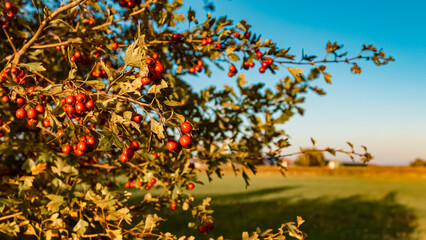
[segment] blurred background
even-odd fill
[[[326,42],[331,41],[344,45],[349,54],[357,55],[363,44],[372,44],[394,57],[396,61],[384,66],[379,67],[361,62],[362,75],[355,75],[350,72],[350,66],[343,64],[326,66],[332,74],[333,84],[319,83],[327,92],[326,96],[308,95],[305,105],[305,115],[292,118],[284,128],[290,136],[292,147],[288,149],[288,153],[299,151],[299,147],[312,148],[311,137],[315,139],[319,147],[347,148],[347,140],[357,146],[366,145],[375,158],[368,166],[339,155],[335,157],[328,154],[309,154],[283,159],[289,170],[284,178],[273,166],[260,166],[258,175],[251,179],[250,185],[247,189],[242,178],[234,177],[230,171],[225,177],[198,187],[194,191],[198,197],[211,196],[215,222],[215,230],[205,236],[195,231],[189,233],[202,238],[217,237],[223,234],[226,239],[240,239],[242,231],[256,232],[256,226],[278,228],[282,222],[295,221],[296,216],[302,216],[306,221],[300,229],[308,233],[308,239],[369,239],[426,239],[426,108],[426,18],[423,12],[426,3],[422,1],[331,1],[235,0],[185,0],[186,12],[190,7],[196,10],[198,19],[205,19],[201,15],[211,11],[214,17],[226,15],[237,21],[245,19],[252,25],[251,31],[276,42],[281,49],[291,47],[291,52],[299,56],[301,52],[324,57]],[[206,76],[187,79],[196,89],[203,89],[214,84],[220,88],[225,84],[230,84],[226,73],[214,68],[214,81]],[[249,83],[264,82],[271,87],[288,73],[282,71],[276,75],[268,74],[260,75],[251,70],[247,76]],[[174,229],[188,236],[188,229],[185,221],[181,221],[181,212],[169,214],[164,230]],[[264,165],[274,165],[277,159],[264,159]]]

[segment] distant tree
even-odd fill
[[[313,149],[307,149],[303,150],[303,154],[299,155],[296,161],[295,162],[296,165],[303,166],[324,166],[326,163],[323,151],[319,150],[315,148],[311,148]]]
[[[424,160],[420,158],[416,158],[413,162],[410,163],[410,166],[413,167],[426,167],[426,160]]]

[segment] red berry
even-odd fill
[[[29,109],[27,112],[28,119],[29,118],[36,118],[37,116],[37,111],[34,109]]]
[[[193,74],[194,72],[195,74],[195,69],[196,68],[192,67],[189,69],[189,73]]]
[[[81,53],[78,51],[77,50],[74,54],[74,55],[76,58],[80,58],[81,57]]]
[[[262,73],[266,72],[265,71],[265,68],[261,67],[260,69],[259,67],[259,72]]]
[[[151,82],[151,78],[147,77],[142,77],[141,80],[142,84],[145,85],[149,85]]]
[[[93,109],[95,104],[93,99],[92,99],[88,101],[87,102],[85,105],[85,107],[89,110]]]
[[[202,38],[201,43],[203,46],[207,45],[207,39],[203,39]]]
[[[254,62],[250,62],[249,65],[249,67],[254,67],[255,63],[254,65]]]
[[[171,207],[172,210],[176,210],[177,204],[174,202],[172,202],[170,207]]]
[[[239,38],[240,35],[239,32],[234,32],[234,36],[235,38]]]
[[[25,103],[25,99],[21,98],[17,98],[16,101],[17,104],[20,105],[24,104]]]
[[[153,62],[153,59],[148,56],[146,60],[146,64],[149,65]]]
[[[160,62],[156,62],[155,71],[157,71],[159,73],[163,72],[164,68],[162,64]]]
[[[197,63],[198,66],[202,67],[204,63],[203,62],[202,60],[198,60]]]
[[[8,96],[6,96],[6,95],[2,97],[2,101],[5,103],[9,102],[9,100],[10,100]]]
[[[153,59],[157,59],[158,58],[158,54],[157,53],[153,53],[152,56]]]
[[[130,188],[130,182],[126,182],[125,185],[126,188]]]
[[[118,50],[118,43],[114,42],[113,44],[112,42],[112,49],[116,50],[117,48]]]
[[[272,58],[268,58],[267,61],[268,64],[272,64],[274,60]]]
[[[7,12],[7,16],[10,18],[13,18],[14,17],[14,13],[12,11],[8,11],[10,12]]]
[[[202,68],[201,67],[197,65],[197,67],[196,65],[194,69],[196,70],[194,71],[201,72],[202,70]]]
[[[62,152],[68,154],[70,153],[72,148],[70,148],[72,147],[68,145],[64,145],[62,148]]]
[[[75,109],[77,113],[81,113],[85,111],[86,111],[86,107],[85,106],[83,103],[78,103],[77,105],[76,103]]]
[[[230,71],[229,70],[228,75],[229,77],[233,77],[234,75],[234,73]]]
[[[179,140],[179,143],[185,148],[190,148],[192,146],[192,142],[191,138],[187,135],[182,136]]]
[[[5,4],[5,8],[9,10],[10,9],[12,8],[12,4],[10,2],[6,2]]]
[[[187,189],[190,190],[194,189],[194,187],[195,187],[193,183],[190,183],[187,185]]]
[[[63,130],[59,130],[57,133],[57,135],[59,138],[62,134],[63,136]]]
[[[8,74],[7,72],[1,72],[1,75],[0,76],[2,79],[7,78]]]
[[[152,184],[155,184],[157,180],[155,178],[151,178],[150,181]]]
[[[87,146],[85,142],[79,142],[77,145],[77,150],[84,151],[85,150]]]
[[[17,73],[17,68],[16,67],[12,67],[11,70],[11,74],[16,75]]]
[[[123,150],[123,154],[126,155],[126,156],[129,160],[133,158],[134,154],[134,150],[131,148],[126,148]]]
[[[135,123],[140,123],[141,122],[143,118],[142,115],[138,114],[134,114],[132,117],[132,121],[137,122]]]
[[[32,93],[34,92],[35,88],[33,85],[31,88],[30,86],[27,90],[27,92]]]
[[[66,112],[69,114],[71,114],[75,113],[75,108],[72,106],[67,106],[66,108]]]
[[[46,128],[52,126],[50,124],[50,120],[47,118],[43,120],[43,126],[46,127]]]
[[[244,37],[248,39],[249,37],[250,39],[251,33],[250,32],[245,32]]]
[[[267,61],[262,61],[261,65],[263,68],[267,68],[269,64]]]
[[[43,106],[41,105],[37,105],[39,106],[36,106],[35,110],[40,113],[43,114],[45,110]]]
[[[95,143],[95,139],[93,137],[87,136],[86,137],[86,142],[91,145],[94,145]]]
[[[86,94],[82,93],[78,93],[76,96],[76,101],[79,103],[84,103],[86,100]]]
[[[175,151],[178,147],[178,143],[174,140],[169,140],[166,145],[167,145],[167,149],[170,151]]]
[[[211,44],[213,41],[211,37],[209,37],[206,39],[207,43],[207,44]]]
[[[27,122],[28,126],[31,126],[32,127],[36,125],[38,121],[37,119],[28,119]]]
[[[258,51],[257,53],[256,51],[256,56],[257,58],[261,58],[263,54],[261,53],[263,52]]]
[[[231,72],[235,72],[236,71],[236,67],[233,65],[232,64],[229,68],[230,73]]]
[[[127,161],[128,161],[128,159],[126,155],[125,154],[121,154],[120,157],[120,161],[124,163]]]
[[[222,46],[222,44],[221,43],[217,43],[216,46],[216,48],[220,49]]]
[[[22,109],[18,109],[16,112],[16,116],[18,119],[22,119],[22,118],[26,117],[26,110],[21,108]]]
[[[192,129],[192,125],[188,122],[183,122],[181,125],[181,129],[183,133],[190,133]]]
[[[65,101],[67,104],[74,105],[76,101],[76,100],[75,96],[71,95],[70,95],[66,97]]]
[[[137,151],[139,148],[139,143],[136,141],[132,141],[130,144],[130,148],[134,150],[135,151]]]

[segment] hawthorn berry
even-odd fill
[[[155,69],[155,71],[159,73],[163,72],[164,68],[162,64],[160,62],[156,62]]]
[[[190,133],[192,129],[192,125],[188,122],[183,122],[181,125],[181,129],[183,133]]]
[[[194,189],[194,187],[195,187],[193,183],[189,183],[188,185],[187,183],[187,189],[190,190]]]
[[[52,126],[50,124],[50,120],[47,118],[43,120],[43,126],[46,127],[46,128]]]
[[[12,73],[10,74],[16,75],[18,71],[16,67],[12,67],[10,71]]]
[[[136,141],[132,141],[130,144],[130,148],[134,150],[135,151],[137,151],[139,148],[139,143]]]
[[[138,114],[135,114],[133,115],[131,120],[137,123],[140,123],[141,122],[143,118],[142,115]]]
[[[198,66],[202,67],[204,64],[202,60],[198,60],[197,63]]]
[[[178,147],[178,143],[174,140],[169,140],[166,145],[167,145],[167,149],[170,151],[175,151]]]
[[[258,51],[257,53],[256,51],[256,57],[260,59],[262,56],[263,55],[262,52]]]
[[[207,39],[203,39],[202,38],[201,43],[203,46],[207,45]]]
[[[9,102],[9,100],[10,100],[8,96],[6,96],[6,95],[2,97],[2,101],[5,103]]]
[[[57,135],[59,138],[62,134],[63,136],[63,130],[59,130],[57,133]]]
[[[35,110],[39,113],[43,114],[45,110],[43,106],[41,105],[37,105],[39,106],[36,106]]]
[[[34,109],[29,109],[27,112],[28,119],[29,118],[36,118],[37,116],[37,111]]]
[[[86,149],[87,145],[86,143],[81,141],[81,143],[80,141],[77,145],[77,150],[84,151]]]
[[[262,73],[266,72],[265,71],[265,68],[261,67],[260,69],[259,67],[259,72]]]
[[[20,119],[26,117],[26,110],[24,109],[18,109],[16,112],[16,117]]]
[[[75,104],[76,100],[76,97],[72,95],[68,95],[65,99],[65,101],[66,103],[71,105]]]
[[[21,98],[17,98],[16,101],[17,104],[20,105],[24,104],[25,103],[25,99]]]
[[[234,36],[235,38],[239,38],[240,35],[239,32],[234,32]]]
[[[147,77],[142,77],[141,80],[142,84],[145,85],[149,85],[151,82],[151,78]]]
[[[126,148],[123,150],[123,154],[126,155],[126,156],[129,160],[133,158],[134,154],[134,150],[131,148]]]
[[[189,70],[189,74],[190,72],[191,74],[195,73],[195,67],[191,67]]]
[[[126,155],[125,154],[121,154],[120,157],[120,161],[124,163],[128,161],[128,159]]]
[[[113,44],[112,42],[112,49],[114,50],[118,49],[118,43],[114,42]]]
[[[86,109],[85,105],[82,103],[78,103],[77,105],[76,103],[75,109],[77,113],[81,113],[85,111]]]
[[[6,2],[5,4],[5,8],[9,10],[10,9],[12,8],[12,4],[10,2]]]
[[[88,101],[87,101],[85,105],[85,107],[89,110],[93,109],[95,105],[94,100],[92,99]]]
[[[187,135],[182,136],[179,140],[179,143],[183,146],[181,147],[187,148],[191,148],[192,146],[192,142],[191,138]]]
[[[72,148],[70,148],[72,147],[68,145],[64,145],[62,148],[62,152],[68,154],[70,153]]]
[[[267,62],[269,65],[273,63],[274,60],[272,58],[268,58],[267,61]]]
[[[79,103],[84,103],[86,100],[86,94],[82,93],[78,93],[76,96],[76,101]]]
[[[93,137],[87,136],[86,137],[86,142],[91,145],[94,145],[95,143],[95,139]]]
[[[174,202],[172,202],[170,206],[172,210],[176,210],[177,204]]]
[[[245,32],[244,37],[248,39],[249,37],[250,39],[251,33],[250,32]]]
[[[231,72],[235,72],[236,71],[236,67],[233,65],[232,64],[229,68],[230,73]]]

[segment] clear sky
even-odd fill
[[[325,45],[329,40],[343,44],[350,53],[357,54],[363,44],[373,44],[392,56],[397,60],[385,66],[377,67],[371,62],[361,64],[363,72],[360,76],[350,73],[348,65],[331,65],[327,68],[333,76],[333,84],[324,87],[328,95],[320,97],[310,93],[304,106],[306,111],[304,117],[295,117],[283,127],[291,137],[292,147],[288,151],[295,151],[300,147],[310,146],[310,137],[316,139],[319,147],[346,147],[346,141],[350,141],[356,145],[366,145],[375,157],[374,164],[383,165],[405,165],[417,157],[426,158],[426,13],[426,1],[373,1],[369,0],[347,1],[336,0],[328,1],[309,0],[299,1],[273,0],[216,0],[213,16],[227,15],[237,21],[245,19],[252,25],[252,32],[262,33],[263,38],[269,38],[278,43],[279,48],[291,47],[293,52],[299,56],[303,47],[306,53],[321,56],[325,51]],[[229,82],[226,72],[214,71],[213,80],[205,76],[189,80],[198,90],[213,84],[222,85]],[[274,75],[270,74],[260,75],[253,70],[246,73],[250,83],[264,81],[270,86],[287,74],[285,69]],[[186,6],[198,10],[197,17],[205,16],[206,11],[202,10],[203,0],[184,0]]]

